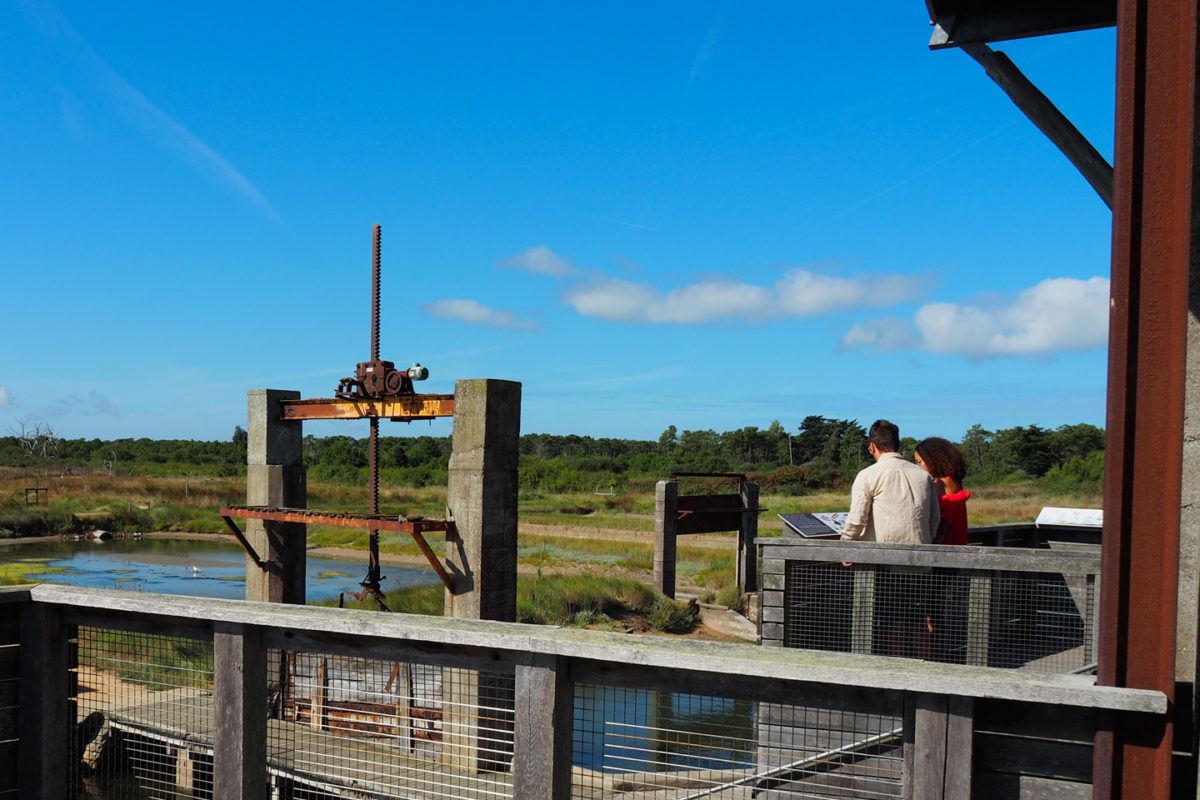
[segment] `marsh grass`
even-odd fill
[[[699,620],[696,607],[674,602],[637,580],[587,575],[538,575],[519,577],[517,587],[517,621],[524,623],[581,627],[610,626],[617,620],[642,619],[647,626],[666,632],[685,632],[691,630]],[[427,584],[390,592],[384,600],[392,612],[440,616],[444,608],[444,590],[440,584]],[[345,598],[344,608],[377,610],[373,601]],[[338,607],[338,598],[328,598],[314,604],[327,607]]]
[[[139,684],[152,691],[157,691],[179,687],[212,688],[213,650],[211,642],[184,637],[149,634],[136,634],[104,629],[81,629],[78,642],[79,664],[114,675],[125,681]]]

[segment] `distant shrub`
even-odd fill
[[[647,616],[647,621],[654,629],[667,633],[686,633],[692,631],[698,623],[700,618],[700,611],[698,603],[694,600],[690,601],[686,604],[680,603],[664,596],[656,599]]]
[[[1083,490],[1099,490],[1103,483],[1105,463],[1105,455],[1103,451],[1094,451],[1084,458],[1076,456],[1064,464],[1051,467],[1040,481],[1047,488],[1057,492],[1065,492]]]
[[[745,609],[745,598],[743,594],[736,585],[730,585],[721,589],[718,595],[718,602],[727,608],[740,614],[744,613]]]

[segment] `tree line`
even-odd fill
[[[750,426],[730,431],[665,429],[656,441],[532,433],[520,437],[520,479],[522,490],[555,492],[596,490],[659,479],[676,472],[733,472],[751,475],[767,488],[793,493],[847,487],[857,471],[869,463],[866,429],[857,421],[810,415],[791,431],[776,419],[765,428]],[[142,474],[204,474],[233,475],[245,472],[246,432],[239,426],[228,441],[128,439],[60,439],[39,428],[0,438],[0,466],[67,469],[78,467]],[[1104,471],[1104,430],[1082,422],[1051,429],[1033,425],[989,431],[976,423],[958,443],[968,462],[968,482],[986,485],[1012,480],[1037,479],[1056,489],[1099,488]],[[444,485],[451,448],[450,436],[385,437],[380,438],[379,465],[384,478],[401,485]],[[304,437],[303,458],[312,480],[348,483],[365,483],[368,464],[367,440],[348,436]],[[907,436],[902,442],[902,453],[911,459],[917,440]]]

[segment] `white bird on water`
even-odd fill
[[[191,565],[191,569],[194,574],[198,574],[200,572],[200,568],[195,565]]]

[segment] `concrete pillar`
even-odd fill
[[[516,616],[518,458],[519,454],[521,383],[501,380],[481,379],[456,381],[452,452],[449,462],[447,518],[455,522],[446,540],[446,565],[453,581],[453,589],[446,592],[445,614],[452,617],[514,621]]]
[[[656,485],[654,571],[654,588],[672,599],[675,595],[678,494],[678,483],[674,481],[658,481]]]
[[[758,484],[750,482],[742,482],[740,488],[741,501],[743,510],[738,536],[738,549],[736,569],[737,585],[742,594],[758,592],[757,548],[754,543],[757,536],[759,488]]]
[[[247,462],[247,505],[298,508],[306,507],[306,475],[302,460],[302,422],[283,420],[280,405],[281,400],[300,399],[299,391],[255,389],[248,392]],[[305,604],[306,526],[298,523],[284,523],[247,520],[245,536],[266,567],[261,569],[247,556],[245,599],[256,601]]]
[[[455,523],[446,535],[446,566],[454,587],[445,593],[445,614],[452,617],[512,621],[516,620],[518,477],[521,383],[493,379],[456,381],[452,447],[447,488],[447,518]],[[468,771],[493,770],[512,756],[506,750],[512,726],[512,682],[501,676],[446,667],[443,673],[443,763]]]

